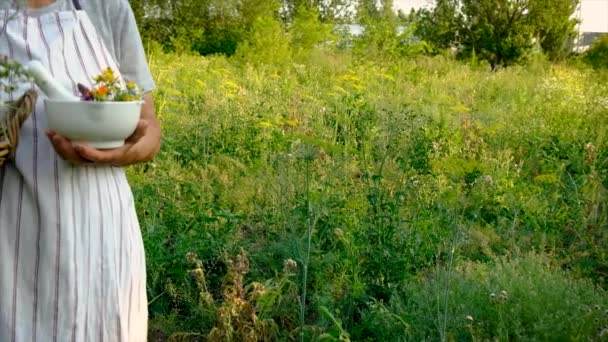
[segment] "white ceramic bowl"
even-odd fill
[[[123,146],[125,141],[136,129],[140,116],[143,101],[117,102],[73,101],[44,99],[48,120],[48,128],[69,139],[74,142],[85,143],[97,149],[111,149]]]

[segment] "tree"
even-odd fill
[[[270,19],[283,19],[283,28],[293,24],[295,19],[298,15],[298,11],[305,11],[304,15],[309,16],[313,11],[321,23],[331,23],[347,15],[352,0],[168,0],[129,0],[133,9],[144,40],[153,40],[161,43],[166,50],[193,50],[204,55],[216,53],[231,55],[235,52],[237,45],[245,40],[254,25],[263,26],[261,22],[256,21],[261,18]]]
[[[279,0],[241,0],[239,5],[238,10],[241,15],[242,19],[242,25],[248,28],[252,28],[257,18],[266,17],[273,17],[278,18],[279,11],[282,5]]]
[[[366,26],[376,24],[376,25],[382,23],[394,26],[397,25],[398,18],[397,14],[394,10],[394,0],[379,0],[381,6],[378,6],[377,0],[359,0],[357,7],[356,18],[358,22]]]
[[[239,44],[235,55],[248,63],[259,65],[270,64],[277,66],[283,66],[290,60],[290,44],[289,37],[285,31],[281,21],[271,16],[263,16],[255,19],[253,25],[249,31],[247,37]]]
[[[380,0],[380,7],[375,0],[361,0],[358,5],[357,12],[357,16],[358,22],[364,26],[365,30],[361,38],[355,39],[355,52],[359,55],[365,57],[372,55],[381,55],[384,57],[393,57],[397,58],[407,55],[421,54],[425,50],[420,44],[412,41],[413,30],[411,28],[411,22],[400,16],[395,13],[393,0]]]
[[[529,16],[534,29],[535,36],[538,40],[543,50],[548,56],[552,60],[560,59],[569,53],[570,44],[576,36],[576,26],[579,22],[573,16],[580,2],[579,0],[530,0]]]
[[[323,22],[338,22],[347,21],[351,19],[352,14],[353,0],[325,0],[320,2],[318,5],[319,6],[320,18]]]
[[[296,16],[293,20],[293,23],[290,27],[289,32],[291,36],[291,43],[296,53],[303,51],[309,51],[325,41],[329,41],[332,39],[331,34],[331,27],[327,24],[322,23],[319,18],[319,11],[315,8],[299,8]]]
[[[544,52],[554,59],[564,55],[567,51],[568,43],[575,33],[576,20],[572,16],[580,0],[438,0],[436,6],[431,10],[424,9],[417,13],[417,34],[425,40],[432,43],[437,49],[457,48],[461,56],[466,57],[474,54],[488,61],[494,70],[500,66],[506,66],[523,58],[533,45],[533,38],[537,39]]]
[[[349,8],[352,6],[353,0],[281,0],[282,8],[282,17],[285,22],[291,23],[295,17],[297,17],[299,9],[308,10],[313,10],[317,11],[320,20],[325,23],[339,21],[348,18],[349,14]]]
[[[474,53],[489,62],[494,71],[500,66],[506,66],[521,59],[527,51],[533,46],[532,41],[533,27],[527,19],[529,11],[528,4],[530,0],[462,0],[462,16],[463,20],[461,29],[457,32],[462,46],[460,53],[467,56]]]
[[[317,6],[317,0],[281,0],[282,8],[281,12],[283,20],[290,23],[297,14],[298,9],[303,8],[309,9],[313,8]]]
[[[521,59],[532,46],[532,27],[528,17],[530,0],[438,0],[434,10],[420,10],[418,17],[418,34],[425,40],[433,44],[437,50],[452,48],[456,48],[461,58],[475,55],[490,63],[492,70],[496,70],[499,66],[506,66]]]
[[[416,23],[416,34],[424,40],[431,43],[438,49],[446,49],[457,45],[457,35],[462,26],[462,17],[458,10],[459,4],[459,0],[437,0],[436,5],[432,10],[426,9],[421,9],[409,16],[411,20]]]
[[[158,41],[168,50],[192,50],[203,55],[216,54],[232,55],[236,50],[238,43],[242,41],[247,31],[253,26],[255,19],[272,11],[277,15],[279,7],[278,1],[258,0],[130,0],[138,21],[143,38]]]

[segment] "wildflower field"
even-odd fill
[[[584,341],[608,339],[608,73],[573,65],[538,62],[492,72],[487,67],[440,57],[359,60],[344,54],[314,51],[304,58],[278,64],[250,63],[234,58],[152,53],[150,61],[158,87],[155,92],[157,112],[164,130],[163,148],[156,161],[128,169],[146,246],[151,341],[460,341],[493,340]]]

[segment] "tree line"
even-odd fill
[[[416,53],[435,54],[452,51],[461,58],[475,58],[487,61],[493,69],[519,62],[524,59],[533,51],[540,51],[552,60],[560,60],[570,55],[577,34],[575,13],[580,0],[435,0],[435,7],[415,10],[409,13],[395,12],[392,0],[130,0],[144,39],[157,41],[167,50],[190,50],[204,55],[213,54],[235,55],[240,45],[248,44],[256,29],[266,29],[270,26],[288,32],[299,24],[300,31],[289,36],[297,41],[299,36],[304,35],[316,37],[310,45],[323,42],[337,25],[347,23],[364,25],[365,29],[360,46],[371,46],[376,50],[384,50],[397,55]]]
[[[580,0],[436,0],[436,6],[431,10],[422,10],[415,15],[420,37],[434,43],[435,48],[457,48],[458,53],[463,56],[475,55],[491,63],[493,69],[499,66],[506,66],[525,57],[528,52],[536,46],[552,60],[560,59],[569,55],[572,50],[572,43],[576,38],[578,21],[574,15]]]

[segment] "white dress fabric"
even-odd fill
[[[15,160],[0,167],[0,342],[39,341],[146,341],[147,327],[146,269],[143,243],[131,191],[123,169],[118,167],[76,166],[62,160],[53,149],[45,133],[47,121],[43,103],[44,95],[41,91],[35,110],[20,131],[20,141]],[[56,11],[37,16],[29,16],[27,10],[0,10],[0,28],[5,28],[4,34],[0,34],[0,54],[21,62],[36,60],[42,62],[63,85],[77,94],[76,85],[80,83],[91,86],[93,77],[109,66],[118,72],[117,67],[84,11]],[[25,83],[15,97],[32,85]]]

